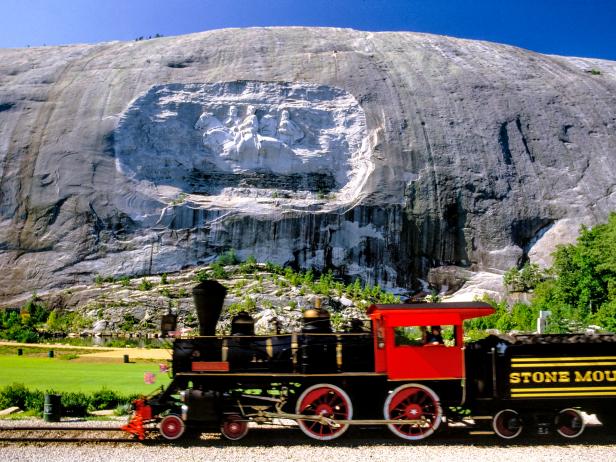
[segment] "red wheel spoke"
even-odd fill
[[[442,413],[438,400],[438,396],[431,390],[424,385],[416,384],[408,384],[399,387],[391,393],[385,403],[384,410],[385,418],[389,420],[407,420],[416,421],[416,423],[387,424],[390,430],[400,437],[411,440],[417,440],[422,439],[432,434],[440,425]]]
[[[334,419],[350,420],[352,417],[352,406],[349,397],[343,390],[334,385],[326,384],[320,384],[310,387],[304,391],[298,399],[296,407],[296,413],[308,416],[315,416],[324,417],[328,419]],[[328,440],[336,438],[344,433],[348,428],[348,424],[345,425],[333,426],[313,420],[298,420],[300,428],[305,434],[313,438],[323,440]]]

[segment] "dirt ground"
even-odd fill
[[[87,350],[91,352],[79,355],[83,358],[99,358],[122,359],[124,355],[129,355],[130,360],[136,359],[155,360],[170,360],[172,355],[172,350],[168,349],[127,348],[95,347],[90,346],[86,347],[58,344],[32,344],[9,342],[0,342],[0,345],[16,347],[35,348],[60,350],[64,349],[77,350]],[[97,351],[92,353],[93,349]]]

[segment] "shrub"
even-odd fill
[[[115,392],[108,389],[104,388],[100,390],[93,393],[91,397],[90,402],[91,407],[95,410],[99,410],[116,408],[119,404],[125,400],[124,398],[120,396]]]
[[[21,311],[28,314],[29,320],[32,324],[40,324],[46,322],[47,319],[50,313],[49,309],[44,304],[39,302],[35,293],[32,297],[21,309]]]
[[[90,395],[78,392],[74,393],[61,393],[51,390],[45,392],[38,390],[29,390],[22,384],[13,384],[0,389],[0,409],[9,407],[16,406],[25,411],[33,411],[40,414],[44,409],[44,398],[45,394],[61,394],[61,414],[66,416],[81,417],[86,416],[89,410],[115,409],[121,409],[122,412],[126,413],[130,412],[130,404],[137,396],[126,396],[120,395],[113,391],[106,389],[99,390]]]
[[[283,268],[279,265],[276,264],[269,261],[268,260],[265,264],[265,271],[274,274],[282,275],[284,273]]]
[[[318,294],[325,295],[329,295],[330,290],[333,288],[334,284],[333,274],[331,270],[326,273],[322,274],[321,275],[318,280],[314,285],[314,291]]]
[[[302,275],[302,279],[301,277],[303,283],[309,285],[313,283],[314,279],[314,274],[312,270],[310,269]]]
[[[218,257],[217,262],[218,263],[224,266],[235,265],[239,263],[239,261],[237,257],[234,249],[230,249],[222,254]]]
[[[25,343],[32,343],[38,341],[39,337],[36,329],[32,326],[30,318],[22,318],[19,314],[14,312],[0,311],[0,338],[8,340],[13,340]]]
[[[29,390],[22,384],[12,384],[0,389],[0,409],[16,406],[23,410],[29,410],[41,413],[44,407],[44,392],[37,390]]]
[[[250,297],[246,296],[242,301],[243,302],[235,303],[231,304],[226,310],[229,316],[234,316],[240,312],[244,311],[250,314],[255,313],[257,309],[256,301]]]
[[[93,322],[92,319],[87,318],[76,312],[65,312],[55,309],[54,309],[47,320],[47,327],[48,331],[65,333],[91,327]]]
[[[119,326],[122,330],[126,331],[130,331],[137,323],[138,325],[138,320],[131,314],[125,314],[123,323]]]
[[[22,384],[15,383],[10,385],[6,386],[0,390],[0,409],[2,409],[13,406],[16,406],[23,410],[26,409],[25,405],[28,392],[27,388]]]
[[[225,279],[228,277],[228,273],[226,272],[224,267],[222,263],[218,262],[215,263],[210,266],[211,270],[211,274],[213,278],[218,279]]]
[[[63,393],[61,396],[62,414],[67,416],[78,417],[85,417],[91,404],[91,398],[85,394],[80,392],[70,392],[68,393]]]
[[[126,416],[132,414],[132,410],[131,403],[125,403],[123,404],[119,404],[114,410],[114,415],[117,416]]]
[[[511,292],[527,292],[532,290],[540,283],[544,280],[546,276],[544,271],[536,264],[530,263],[526,263],[520,270],[516,267],[510,269],[504,274],[503,279],[504,284],[508,287]]]
[[[288,267],[284,269],[284,277],[288,280],[291,285],[296,286],[300,285],[302,283],[302,279],[300,275],[293,270],[292,268]]]
[[[34,411],[41,414],[44,410],[44,400],[45,392],[38,390],[29,390],[26,395],[24,406],[24,410]]]
[[[164,296],[168,298],[173,298],[173,294],[172,294],[170,289],[166,287],[162,287],[164,288],[159,289],[159,293]]]
[[[197,271],[194,276],[194,280],[197,282],[202,282],[210,278],[207,270],[205,269],[201,269]]]
[[[11,332],[13,338],[12,339],[18,342],[23,343],[35,343],[39,341],[39,337],[38,333],[30,328],[24,326],[23,328],[16,329]]]
[[[104,283],[114,283],[116,280],[114,276],[108,276],[96,275],[94,279],[94,281],[97,286],[101,286]]]
[[[257,261],[255,257],[253,256],[249,256],[246,260],[246,261],[241,264],[239,268],[239,272],[242,274],[251,274],[255,272],[257,268]]]
[[[611,301],[602,305],[593,316],[593,321],[604,329],[612,332],[616,332],[616,300],[611,300]]]
[[[148,291],[153,288],[153,284],[145,278],[142,278],[142,280],[138,286],[138,290],[143,291]]]

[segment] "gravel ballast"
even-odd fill
[[[388,462],[417,460],[422,461],[516,461],[554,461],[573,460],[612,461],[616,459],[616,437],[608,437],[601,426],[591,427],[581,438],[574,440],[564,440],[553,436],[520,438],[511,443],[492,436],[472,436],[463,431],[456,431],[417,443],[405,442],[396,438],[385,430],[357,429],[335,441],[322,443],[309,440],[296,429],[255,429],[241,442],[230,442],[213,433],[203,434],[200,439],[172,444],[158,439],[149,439],[144,442],[114,442],[98,443],[89,441],[76,443],[56,442],[9,442],[0,440],[0,461],[6,461],[129,461],[226,461],[230,462],[247,461],[330,461],[334,462],[379,461]],[[5,438],[7,432],[2,432],[1,428],[17,426],[17,422],[0,421],[0,434]],[[88,427],[118,425],[114,422],[87,422]]]

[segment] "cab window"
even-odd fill
[[[455,346],[455,326],[450,325],[434,326],[402,326],[394,328],[395,346],[419,346],[434,345]]]

